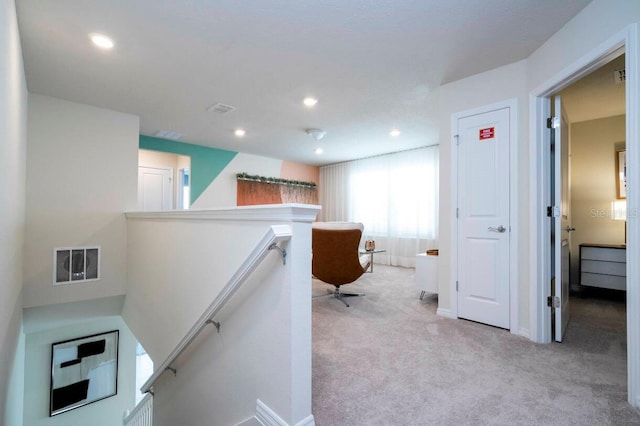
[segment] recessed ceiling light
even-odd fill
[[[102,49],[109,50],[107,49],[112,49],[114,47],[114,43],[112,39],[104,35],[96,33],[90,33],[89,36],[94,45]]]
[[[314,151],[315,154],[318,155],[322,154],[323,153],[323,149],[321,148],[316,148]]]
[[[390,136],[395,137],[399,136],[401,134],[400,130],[396,129],[392,129],[389,133]]]
[[[244,129],[240,129],[240,128],[234,131],[235,136],[240,137],[241,137],[245,136],[246,132]]]
[[[317,99],[313,97],[305,97],[303,101],[303,104],[308,107],[312,107],[316,105],[318,103],[318,99]]]

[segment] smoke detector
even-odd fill
[[[321,129],[306,129],[306,133],[311,136],[311,137],[317,141],[321,140],[326,134],[326,131],[325,131]]]

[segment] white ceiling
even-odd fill
[[[625,69],[625,56],[622,55],[569,86],[560,92],[564,108],[571,123],[625,114],[625,83],[616,83],[614,79],[614,70]]]
[[[28,87],[33,92],[139,115],[142,134],[154,135],[159,129],[183,133],[182,141],[231,150],[313,164],[326,164],[438,143],[437,92],[439,85],[526,58],[586,5],[590,0],[242,0],[134,0],[17,0],[17,6]],[[115,39],[116,47],[110,52],[98,51],[88,43],[89,32],[102,32]],[[238,108],[225,116],[207,112],[206,108],[218,101]],[[303,131],[309,127],[326,129],[327,136],[317,143]],[[301,101],[308,94],[320,98],[314,110],[303,107]],[[241,140],[233,136],[233,128],[244,127],[248,134]],[[403,134],[392,139],[387,132],[397,126]],[[312,152],[317,145],[325,150],[320,157]]]

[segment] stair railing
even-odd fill
[[[171,366],[176,360],[190,345],[207,325],[214,325],[219,332],[221,324],[214,319],[216,315],[225,305],[272,250],[277,250],[282,257],[283,264],[286,264],[286,251],[278,246],[279,242],[291,240],[292,232],[290,225],[272,225],[221,291],[163,362],[154,372],[141,388],[141,392],[153,394],[152,389],[153,385],[165,371],[169,370],[176,373],[176,369]]]
[[[151,394],[147,393],[131,412],[126,415],[123,420],[123,426],[153,426],[153,398]]]

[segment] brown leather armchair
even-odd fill
[[[359,246],[362,235],[363,227],[362,223],[344,222],[314,222],[312,226],[312,274],[318,279],[335,287],[328,290],[329,295],[339,299],[349,308],[349,304],[342,297],[364,296],[364,293],[344,293],[340,291],[341,286],[355,281],[369,268],[369,255],[359,256]]]

